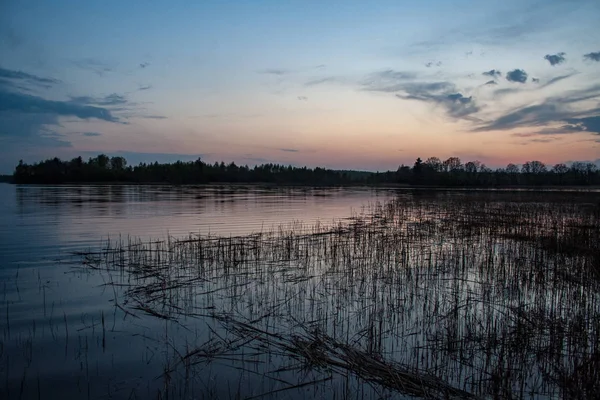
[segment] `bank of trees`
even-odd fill
[[[393,183],[434,186],[471,186],[475,187],[560,185],[600,185],[600,173],[594,163],[575,162],[570,165],[560,164],[548,166],[539,161],[528,161],[521,165],[509,164],[504,168],[492,170],[478,160],[464,163],[455,156],[443,161],[436,157],[416,160],[413,166],[401,166],[395,171],[376,173],[353,171],[342,171],[320,168],[295,167],[269,163],[253,167],[239,166],[234,163],[205,163],[200,158],[191,162],[178,162],[166,164],[152,163],[130,166],[123,157],[111,157],[101,154],[86,161],[79,157],[66,161],[55,158],[32,164],[21,162],[16,166],[13,176],[14,183],[49,183],[118,182],[192,184],[227,182],[238,183],[261,183],[315,185],[374,184],[389,184]]]
[[[195,184],[225,182],[240,183],[278,183],[327,185],[356,183],[363,181],[363,175],[356,175],[351,172],[337,171],[320,168],[295,167],[269,163],[253,167],[239,166],[234,163],[225,164],[224,162],[211,164],[198,159],[192,162],[179,162],[165,164],[153,163],[141,163],[135,166],[129,166],[123,157],[110,157],[102,154],[85,161],[80,157],[65,161],[55,158],[29,165],[21,161],[15,169],[13,179],[14,183],[53,183],[118,182],[151,183]]]

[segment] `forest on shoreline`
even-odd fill
[[[528,161],[521,165],[509,164],[504,168],[490,169],[477,160],[464,163],[456,156],[443,161],[436,157],[430,157],[424,161],[418,158],[412,166],[400,165],[396,171],[372,172],[300,167],[268,163],[251,167],[239,166],[234,163],[205,163],[199,157],[196,161],[167,163],[141,163],[135,166],[129,165],[124,157],[112,157],[102,154],[84,161],[81,156],[68,161],[54,158],[30,164],[20,161],[11,177],[3,176],[3,181],[21,184],[102,183],[159,183],[182,184],[235,183],[254,183],[333,186],[338,185],[362,185],[395,184],[453,187],[550,186],[583,186],[600,185],[600,171],[595,164],[584,162],[547,166],[539,161]]]

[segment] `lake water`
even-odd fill
[[[81,366],[81,341],[98,340],[97,331],[102,312],[114,329],[112,294],[100,287],[104,282],[96,276],[72,273],[71,266],[62,261],[72,252],[98,248],[109,238],[133,236],[145,239],[163,239],[169,235],[179,237],[191,234],[239,235],[270,230],[297,221],[328,224],[346,219],[370,203],[385,201],[394,195],[390,190],[356,189],[266,188],[248,186],[208,186],[200,187],[92,185],[88,186],[23,186],[0,184],[0,281],[3,285],[1,294],[2,358],[0,385],[5,387],[5,398],[20,398],[22,381],[25,398],[37,397],[38,386],[43,399],[74,395],[87,397],[88,386],[81,383],[93,375],[90,397],[99,398],[112,391],[123,397],[119,384],[131,391],[131,378],[146,383],[144,374],[123,377],[125,383],[112,376],[98,377],[102,368],[123,371],[130,363],[138,368],[139,355],[131,350],[132,336],[113,334],[109,347],[110,358],[96,343],[85,343],[87,361],[96,365],[85,368]],[[131,351],[129,358],[115,350],[120,348]],[[33,352],[30,358],[22,357],[23,353]],[[115,354],[119,356],[120,362],[114,360]],[[139,354],[145,349],[143,342]]]
[[[362,377],[320,364],[319,354],[308,351],[325,343],[319,339],[307,346],[313,329],[379,356],[362,360],[366,363],[385,358],[426,371],[458,388],[488,394],[506,390],[517,398],[554,398],[562,390],[540,378],[539,354],[552,353],[547,348],[522,358],[524,342],[503,341],[527,325],[513,325],[531,303],[537,315],[560,316],[564,323],[600,319],[600,292],[586,285],[585,271],[557,284],[540,279],[539,268],[571,268],[592,265],[597,244],[589,243],[590,254],[552,252],[523,241],[536,228],[541,238],[553,229],[557,239],[576,226],[579,240],[593,236],[589,229],[598,227],[597,192],[446,192],[359,188],[268,188],[256,186],[19,186],[0,183],[0,398],[282,398],[408,398],[398,392],[382,390],[364,370]],[[486,374],[504,371],[492,352],[478,353],[481,340],[497,336],[501,354],[523,369],[519,376],[493,382]],[[548,307],[566,296],[578,299],[573,308]],[[370,213],[378,217],[352,225],[353,217]],[[326,227],[342,222],[348,228],[332,235]],[[374,206],[394,198],[397,205],[388,209]],[[167,237],[190,238],[189,242],[164,241]],[[540,332],[534,343],[544,343],[546,331]],[[193,241],[207,235],[226,239]],[[300,353],[286,354],[292,343]],[[595,355],[597,343],[585,348]],[[308,368],[305,358],[321,368]],[[259,342],[248,344],[244,338],[252,337]],[[462,338],[458,354],[455,338]],[[155,245],[140,245],[138,238]],[[268,341],[265,332],[276,332]]]

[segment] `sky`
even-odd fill
[[[459,157],[464,161],[479,160],[494,168],[535,159],[551,164],[575,161],[600,161],[600,4],[597,0],[413,1],[273,1],[162,1],[0,0],[0,173],[11,173],[20,159],[30,162],[57,156],[64,159],[101,154],[125,156],[130,163],[202,159],[207,162],[222,161],[253,165],[267,162],[377,171],[394,170],[401,164],[412,165],[417,157]]]

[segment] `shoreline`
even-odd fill
[[[51,183],[16,183],[8,181],[0,181],[0,183],[4,183],[19,186],[37,186],[41,187],[58,186],[147,186],[151,187],[158,186],[187,187],[229,186],[248,187],[254,187],[277,188],[281,187],[290,188],[296,187],[301,188],[320,188],[324,189],[357,188],[397,189],[416,190],[445,191],[567,191],[591,192],[600,191],[600,185],[578,186],[541,185],[537,186],[525,185],[479,186],[456,186],[422,185],[383,183],[331,184],[332,185],[320,184],[283,183],[263,182],[217,182],[185,184],[179,184],[164,182],[129,182],[125,181],[105,182],[73,182]]]

